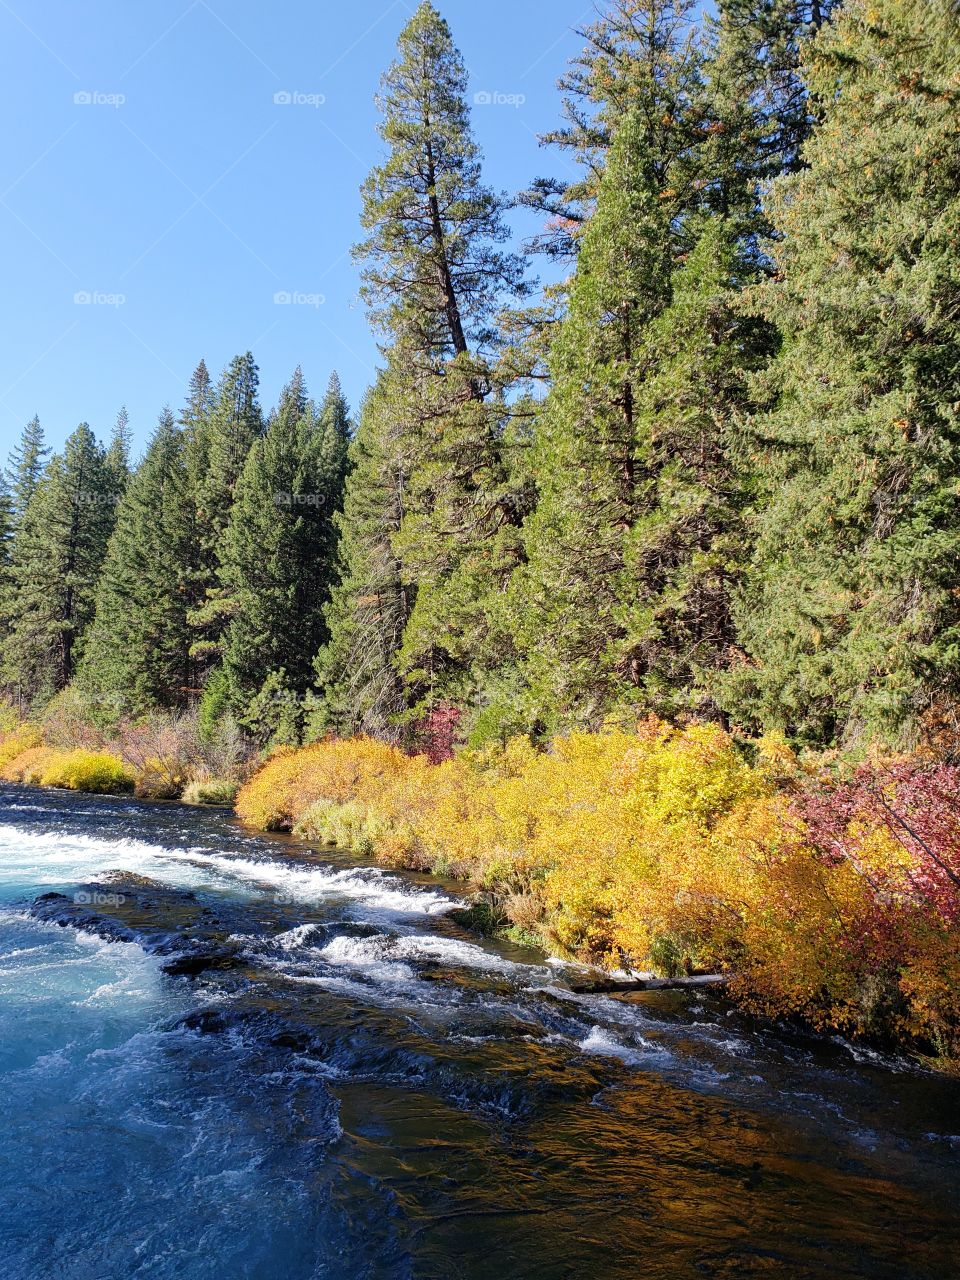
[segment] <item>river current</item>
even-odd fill
[[[584,994],[584,972],[524,949],[479,940],[450,917],[461,888],[429,877],[388,873],[358,859],[247,832],[226,813],[5,787],[0,805],[0,1280],[527,1280],[674,1280],[689,1277],[888,1277],[892,1280],[960,1277],[960,1083],[842,1041],[760,1024],[730,1010],[714,991]]]

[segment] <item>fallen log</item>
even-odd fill
[[[704,974],[670,978],[644,977],[625,979],[604,979],[583,983],[568,983],[570,990],[578,994],[604,994],[627,993],[635,991],[679,989],[724,985],[728,980],[730,975],[722,974]]]

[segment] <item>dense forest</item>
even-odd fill
[[[566,117],[550,139],[578,180],[538,179],[518,200],[543,211],[545,230],[530,247],[570,265],[563,285],[536,293],[530,262],[504,249],[510,199],[486,187],[469,117],[466,72],[446,22],[428,2],[409,21],[379,97],[385,157],[363,187],[362,293],[381,340],[382,368],[353,425],[335,376],[318,404],[296,371],[272,413],[259,406],[254,357],[239,355],[214,384],[201,360],[179,415],[164,408],[144,458],[131,470],[125,413],[104,447],[83,423],[53,458],[34,419],[10,461],[3,513],[3,685],[20,709],[35,711],[70,689],[100,717],[200,706],[207,718],[229,714],[260,743],[312,740],[333,729],[402,740],[437,707],[457,707],[470,742],[634,722],[645,714],[782,732],[805,745],[912,744],[952,732],[958,681],[958,227],[960,220],[956,19],[948,4],[887,0],[835,8],[824,0],[726,0],[717,19],[700,21],[688,0],[618,0],[586,33],[586,49],[562,79]]]
[[[248,351],[214,380],[199,362],[180,411],[164,410],[142,459],[132,466],[126,412],[100,444],[85,422],[52,457],[36,418],[12,455],[3,494],[0,623],[3,688],[19,721],[43,725],[43,748],[25,729],[4,754],[110,743],[129,762],[136,753],[143,794],[181,794],[170,736],[188,732],[206,762],[195,776],[242,781],[250,760],[279,749],[359,739],[381,807],[360,812],[360,772],[312,787],[282,749],[241,812],[251,820],[506,885],[509,918],[522,930],[546,925],[552,944],[574,953],[667,956],[666,968],[699,960],[764,976],[746,987],[764,1008],[826,1010],[839,1026],[876,1016],[944,1054],[957,1046],[960,976],[955,970],[960,887],[960,19],[950,0],[722,0],[705,18],[693,0],[616,0],[585,30],[583,51],[561,77],[563,117],[544,142],[573,180],[540,177],[508,196],[487,186],[473,136],[465,64],[440,13],[424,0],[401,35],[378,99],[382,157],[362,188],[361,293],[379,340],[381,365],[354,421],[334,373],[322,401],[312,399],[298,368],[271,412],[258,399],[258,370]],[[583,865],[585,810],[615,826],[612,777],[653,806],[624,809],[620,844],[605,862]],[[472,753],[487,797],[470,818],[465,781],[448,811],[421,766],[441,769],[455,746]],[[533,853],[536,794],[554,818],[589,779],[575,835],[543,837]],[[654,902],[640,906],[674,811],[687,864],[662,865]],[[542,230],[517,254],[510,247],[509,212],[519,204],[538,213]],[[672,809],[651,801],[649,778],[679,773]],[[794,850],[760,876],[749,849]],[[893,976],[890,1001],[863,984],[887,964]],[[385,798],[383,779],[404,776],[404,801]],[[637,822],[651,824],[648,853],[639,862]],[[535,276],[541,261],[563,282],[541,288]],[[851,771],[827,787],[822,770],[838,763]],[[498,847],[511,867],[486,865]]]

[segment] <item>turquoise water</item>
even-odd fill
[[[264,1280],[320,1278],[807,1276],[960,1277],[960,1111],[957,1085],[852,1046],[757,1026],[704,997],[661,993],[617,998],[578,995],[569,988],[569,970],[527,950],[479,943],[447,919],[457,888],[246,834],[221,813],[8,788],[0,796],[0,1275],[5,1280],[248,1277]],[[191,978],[166,973],[171,957],[215,946],[219,961]]]

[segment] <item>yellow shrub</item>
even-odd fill
[[[262,828],[293,829],[306,838],[376,856],[389,864],[426,867],[472,879],[513,901],[527,928],[533,903],[549,916],[548,931],[554,944],[571,953],[644,956],[661,933],[677,932],[679,920],[694,917],[701,951],[729,951],[738,909],[725,904],[723,894],[738,881],[736,856],[746,841],[738,827],[739,846],[722,824],[737,812],[741,828],[755,805],[774,791],[768,773],[743,763],[728,735],[709,725],[678,731],[652,719],[636,732],[578,733],[556,740],[545,754],[523,738],[436,765],[367,738],[324,742],[299,751],[278,751],[240,792],[236,809],[243,820]]]
[[[40,785],[61,787],[91,793],[114,793],[130,791],[133,787],[133,776],[120,759],[108,753],[99,753],[79,749],[69,752],[50,752],[40,772]]]
[[[159,800],[179,799],[186,785],[186,775],[183,767],[175,758],[167,759],[159,757],[152,757],[143,761],[136,770],[134,787],[136,795],[141,798]]]
[[[24,724],[16,726],[0,736],[0,770],[17,757],[27,750],[40,746],[42,741],[40,731],[33,725]]]
[[[272,756],[238,793],[236,810],[241,820],[261,829],[290,831],[315,801],[342,803],[353,800],[363,802],[374,801],[388,790],[391,784],[407,771],[413,762],[396,748],[369,738],[361,737],[349,740],[328,740],[294,752],[283,748]]]

